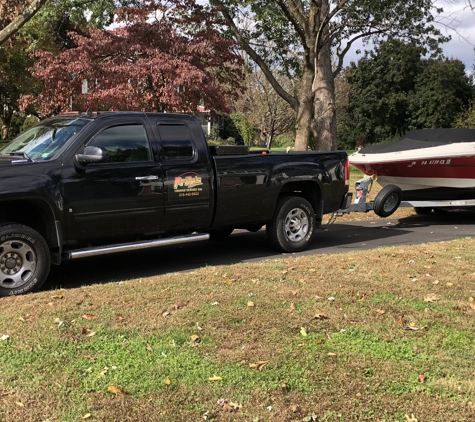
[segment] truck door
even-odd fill
[[[165,220],[166,228],[170,231],[184,229],[202,228],[209,227],[212,214],[212,179],[213,175],[208,155],[204,150],[204,136],[200,128],[203,139],[202,145],[197,142],[193,135],[196,129],[189,126],[196,123],[193,121],[158,118],[154,128],[157,132],[159,139],[161,163],[164,175],[165,203]]]
[[[147,128],[147,120],[143,119],[127,119],[111,122],[103,126],[76,152],[83,153],[85,146],[96,146],[107,150],[109,157],[108,161],[103,163],[91,163],[81,168],[70,166],[63,173],[65,208],[68,225],[68,237],[79,240],[136,235],[157,232],[163,227],[164,210],[163,197],[163,179],[161,167],[155,160]]]

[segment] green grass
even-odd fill
[[[104,421],[187,421],[209,420],[222,421],[306,421],[406,421],[405,415],[413,415],[420,421],[475,421],[473,369],[473,351],[475,347],[475,272],[473,268],[475,240],[465,239],[452,242],[381,249],[377,251],[283,259],[224,267],[207,267],[188,274],[171,274],[139,280],[7,298],[0,300],[0,335],[10,336],[0,344],[0,421],[81,421],[85,419]],[[261,370],[253,366],[261,361]]]

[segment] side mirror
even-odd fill
[[[108,152],[104,147],[90,146],[86,146],[83,154],[75,154],[75,158],[79,164],[86,165],[92,163],[101,163],[109,161],[109,156]]]

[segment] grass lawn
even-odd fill
[[[475,420],[475,387],[473,364],[475,349],[475,239],[464,238],[455,241],[341,254],[279,259],[221,267],[206,267],[187,274],[180,273],[66,290],[48,291],[0,300],[0,421],[33,421],[301,421],[458,422]],[[351,215],[343,218],[379,218],[371,213]]]

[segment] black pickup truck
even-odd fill
[[[323,216],[344,206],[349,183],[349,172],[346,152],[270,153],[266,151],[254,153],[241,146],[217,147],[208,146],[200,122],[192,116],[158,113],[111,112],[107,113],[68,114],[50,118],[27,130],[0,150],[0,296],[15,295],[38,290],[47,278],[51,262],[58,265],[63,260],[204,239],[224,239],[236,228],[257,231],[265,225],[270,243],[281,251],[294,252],[302,250],[308,246]]]

